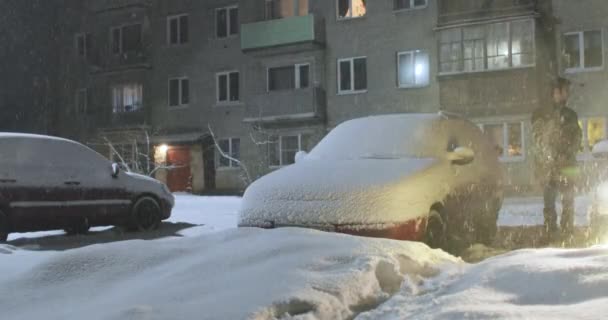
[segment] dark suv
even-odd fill
[[[79,143],[64,139],[46,136],[9,133],[0,133],[0,241],[6,241],[10,232],[25,232],[62,229],[69,233],[84,233],[92,226],[122,225],[130,229],[143,231],[157,228],[162,220],[169,218],[174,204],[174,197],[164,184],[152,178],[128,172],[121,172],[118,165],[113,163],[98,153]]]

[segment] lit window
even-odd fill
[[[339,93],[353,93],[367,91],[367,76],[366,57],[360,57],[358,58],[350,58],[338,60],[338,81],[339,87],[338,89]]]
[[[518,20],[509,22],[494,23],[481,26],[454,28],[441,31],[440,36],[440,73],[446,73],[471,72],[487,70],[497,70],[518,67],[533,66],[535,61],[534,20]]]
[[[270,68],[268,70],[268,91],[290,90],[304,88],[308,88],[309,84],[309,74],[310,66],[307,64],[299,64],[291,66]]]
[[[174,78],[169,80],[169,107],[179,107],[188,106],[190,98],[189,95],[189,78]]]
[[[112,88],[113,96],[113,113],[120,113],[137,111],[142,107],[143,103],[142,91],[143,91],[141,84],[128,84],[124,85],[115,86]]]
[[[216,38],[225,38],[231,36],[237,35],[239,32],[239,20],[238,7],[234,6],[232,7],[220,8],[216,9],[215,13],[216,25]]]
[[[167,21],[168,43],[171,45],[183,44],[188,43],[189,39],[189,19],[188,15],[181,15],[177,16],[169,17]]]
[[[593,31],[589,31],[570,33],[564,34],[564,49],[563,58],[566,71],[573,71],[592,68],[598,68],[603,66],[603,51],[602,32],[598,30]]]
[[[394,0],[394,9],[397,10],[417,9],[426,7],[427,5],[427,0]]]
[[[238,161],[240,160],[240,139],[236,138],[232,138],[228,139],[224,139],[217,142],[219,146],[224,155],[218,153],[218,167],[222,167],[226,168],[233,167],[238,167],[239,165]]]
[[[524,127],[522,122],[513,122],[511,123],[487,124],[480,125],[486,136],[488,137],[495,147],[498,154],[501,159],[506,161],[513,160],[522,160],[525,154],[524,145]]]
[[[240,95],[239,91],[240,86],[239,73],[238,71],[233,71],[229,72],[224,72],[216,74],[217,98],[217,103],[229,103],[238,102],[240,99]]]
[[[417,51],[402,52],[398,54],[398,83],[399,87],[414,87],[425,86],[429,84],[429,56],[427,52],[419,50],[415,50]]]
[[[608,138],[607,133],[607,123],[606,118],[602,117],[591,117],[593,118],[579,119],[579,126],[581,127],[583,135],[582,140],[582,145],[581,152],[590,152],[595,144]]]
[[[365,16],[366,12],[366,0],[337,0],[337,4],[338,16],[339,19],[347,19],[360,17]]]

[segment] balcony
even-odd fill
[[[152,6],[152,1],[150,0],[89,0],[87,4],[90,11],[98,13],[108,11],[113,11],[126,9],[139,8],[146,8]]]
[[[106,128],[119,128],[140,127],[146,125],[146,114],[144,108],[138,110],[129,112],[113,113],[109,114],[109,119],[108,119]]]
[[[273,123],[296,122],[321,122],[325,120],[326,116],[326,94],[324,89],[317,87],[315,88],[270,92],[254,96],[251,101],[247,106],[247,114],[245,122]]]
[[[438,22],[439,26],[473,22],[535,14],[537,5],[536,4],[537,0],[444,0],[440,0],[439,5],[439,13]]]
[[[297,50],[313,49],[323,47],[324,43],[324,21],[312,14],[302,16],[295,16],[272,20],[256,22],[242,25],[241,34],[241,47],[244,52],[250,52],[276,48],[292,47]]]

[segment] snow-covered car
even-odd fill
[[[598,240],[608,239],[608,181],[601,181],[595,189],[593,193],[589,219],[592,237]],[[608,159],[608,140],[600,141],[600,142],[593,146],[592,153],[595,158],[602,159]],[[603,177],[599,179],[606,178],[606,172],[602,172]]]
[[[436,248],[460,240],[466,243],[477,241],[490,244],[496,232],[497,217],[502,203],[502,180],[503,174],[495,147],[475,124],[458,117],[441,113],[437,114],[403,114],[376,116],[347,121],[333,129],[309,154],[298,153],[296,163],[271,173],[254,182],[245,192],[238,226],[271,228],[288,226],[313,228],[350,234],[408,240],[423,240]]]
[[[63,229],[70,233],[85,233],[91,226],[123,225],[136,230],[149,230],[158,227],[162,220],[169,218],[175,199],[166,186],[157,180],[144,176],[121,171],[117,165],[91,149],[74,141],[48,136],[8,133],[0,133],[0,241],[6,241],[8,233]]]

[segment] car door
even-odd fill
[[[5,177],[5,184],[4,194],[8,199],[9,214],[12,222],[14,231],[31,231],[61,228],[66,214],[64,205],[66,201],[78,196],[72,192],[77,192],[64,183],[68,174],[62,165],[61,158],[56,151],[60,149],[60,141],[51,138],[23,136],[11,138],[6,148],[12,155],[8,166],[4,168],[1,175]]]
[[[126,187],[125,178],[121,174],[117,177],[113,177],[112,172],[112,166],[110,161],[98,153],[83,145],[74,143],[70,147],[72,156],[71,160],[75,169],[74,173],[75,181],[80,191],[80,198],[75,200],[72,204],[70,210],[73,215],[86,216],[90,225],[104,225],[115,224],[120,217],[124,217],[130,208],[132,197],[132,193]]]

